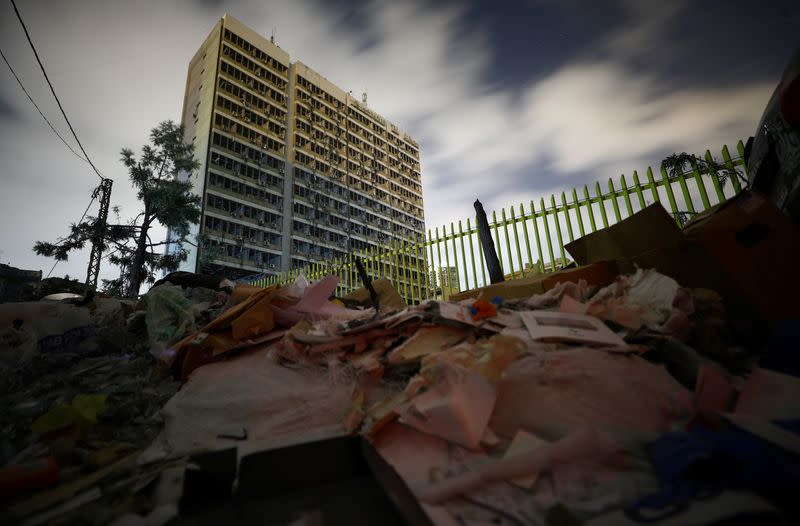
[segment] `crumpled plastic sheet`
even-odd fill
[[[584,302],[595,288],[588,285],[586,280],[581,279],[577,282],[565,281],[557,284],[551,289],[542,294],[534,295],[525,301],[524,305],[531,309],[542,309],[550,307],[557,306],[563,297],[569,297],[580,302]]]
[[[440,503],[474,491],[494,482],[505,480],[512,480],[528,475],[551,471],[560,464],[578,461],[590,461],[606,463],[619,467],[625,466],[628,462],[628,456],[624,444],[613,436],[588,427],[585,427],[569,434],[560,440],[544,445],[522,454],[495,460],[491,460],[438,482],[416,487],[415,492],[419,499],[432,504]]]
[[[626,328],[636,330],[644,326],[654,329],[663,329],[670,334],[683,335],[688,332],[689,324],[688,315],[694,311],[691,297],[675,280],[652,269],[637,269],[634,274],[619,276],[615,282],[599,290],[584,304],[576,294],[561,294],[560,311],[567,313],[583,313],[616,323]]]
[[[191,331],[195,329],[194,316],[191,303],[185,296],[182,288],[177,285],[164,284],[150,290],[144,297],[146,308],[146,315],[145,319],[152,352],[157,356],[170,344],[175,342]]]
[[[213,450],[248,443],[258,443],[262,450],[271,444],[296,443],[344,434],[343,419],[350,405],[351,385],[347,383],[333,384],[324,370],[306,369],[290,369],[278,364],[266,349],[240,355],[237,359],[210,364],[196,370],[182,388],[163,408],[164,429],[160,438],[144,456],[158,458],[164,454],[177,456],[200,450]],[[240,435],[244,429],[248,435],[245,442],[236,442],[218,435]]]
[[[629,506],[648,493],[658,489],[659,483],[650,464],[641,448],[628,448],[628,464],[624,470],[615,469],[597,462],[567,462],[554,466],[548,476],[543,478],[535,488],[534,498],[539,505],[546,508],[558,503],[566,507],[576,518],[587,519],[600,513]]]

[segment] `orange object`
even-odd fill
[[[496,305],[480,298],[472,304],[472,318],[476,321],[497,316],[497,311]]]
[[[51,456],[26,463],[9,466],[0,469],[0,497],[6,498],[17,496],[29,491],[51,486],[57,484],[59,478],[58,474],[59,470],[55,457]]]

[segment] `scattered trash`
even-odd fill
[[[97,414],[103,412],[106,407],[106,395],[90,395],[76,394],[70,405],[62,403],[55,405],[46,413],[37,418],[32,425],[32,430],[39,435],[45,435],[75,425],[82,430],[97,423]]]
[[[786,521],[793,506],[790,488],[800,471],[800,383],[791,343],[797,334],[796,293],[781,247],[798,246],[798,237],[758,195],[745,193],[695,220],[682,232],[660,206],[647,207],[627,220],[569,244],[568,249],[582,266],[495,284],[440,300],[406,306],[389,281],[361,276],[367,286],[343,298],[333,298],[339,279],[333,275],[311,283],[301,274],[293,285],[264,288],[234,284],[215,276],[172,274],[137,303],[97,296],[0,305],[0,430],[0,493],[8,506],[0,521],[42,524],[50,521],[125,524],[159,524],[258,485],[257,456],[269,453],[271,483],[315,476],[313,467],[275,463],[276,455],[300,446],[334,464],[342,460],[328,449],[339,438],[360,444],[372,470],[388,467],[378,480],[411,522],[521,524],[701,523],[705,513],[720,520],[746,514]],[[781,261],[771,266],[749,249],[758,244]],[[748,262],[730,262],[731,257],[756,260],[759,272]]]
[[[160,354],[166,346],[175,342],[181,338],[188,332],[194,329],[194,318],[189,300],[184,296],[183,289],[176,285],[163,284],[157,287],[153,287],[144,297],[144,303],[146,311],[145,321],[152,351],[156,355]]]

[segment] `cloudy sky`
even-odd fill
[[[163,119],[179,120],[188,61],[225,10],[267,36],[275,29],[276,42],[296,60],[302,60],[348,91],[368,93],[370,106],[415,136],[420,143],[427,226],[432,227],[471,215],[473,199],[480,197],[489,211],[656,164],[671,151],[701,152],[751,135],[789,56],[800,44],[800,4],[793,0],[739,1],[558,0],[456,1],[219,0],[17,0],[19,7],[69,117],[96,166],[115,181],[112,200],[128,216],[139,211],[118,154],[120,148],[144,145],[150,128]],[[98,180],[85,163],[68,151],[38,115],[4,65],[0,74],[0,262],[47,272],[53,262],[30,251],[35,240],[56,240],[83,211]],[[0,47],[46,115],[66,137],[67,129],[45,84],[9,2],[0,2]],[[54,274],[85,278],[88,250],[57,266]],[[104,265],[100,277],[116,277],[116,271]]]

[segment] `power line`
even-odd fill
[[[2,51],[0,48],[0,55],[8,67],[12,74],[27,97],[50,128],[58,137],[65,146],[76,156],[84,162],[88,162],[86,158],[83,157],[70,146],[59,132],[55,128],[51,122],[47,118],[25,87]]]
[[[29,44],[51,91],[64,118],[71,132],[84,156],[89,164],[101,180],[105,179],[91,160],[79,139],[58,97],[34,45],[27,28],[16,5],[15,0],[11,0],[15,13],[23,29]]]
[[[96,192],[93,192],[93,194],[89,204],[88,204],[81,217],[76,224],[80,224],[86,216],[90,208],[95,200],[97,196]],[[50,277],[56,265],[57,265],[59,261],[57,258],[47,275],[45,279]],[[65,242],[67,240],[63,240],[60,244]]]

